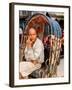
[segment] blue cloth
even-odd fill
[[[51,27],[51,31],[50,34],[54,35],[59,38],[63,37],[62,36],[62,33],[61,28],[58,22],[54,20],[52,20],[52,19],[48,17],[48,21],[49,21]]]
[[[61,29],[59,23],[57,21],[53,20],[52,23],[52,27],[51,34],[54,34],[56,37],[60,38],[62,35]]]

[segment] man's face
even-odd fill
[[[32,27],[29,31],[29,37],[32,42],[34,42],[35,41],[37,37],[36,30],[33,28]]]

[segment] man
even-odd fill
[[[25,51],[24,50],[26,62],[25,61],[20,63],[20,74],[23,76],[21,77],[25,77],[32,73],[34,71],[40,68],[42,63],[44,62],[44,47],[42,41],[37,37],[37,33],[35,29],[34,28],[30,28],[28,34],[28,39],[27,39]]]

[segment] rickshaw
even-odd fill
[[[40,13],[37,13],[31,16],[31,17],[27,22],[22,35],[20,49],[20,62],[25,60],[24,54],[24,50],[26,45],[27,35],[29,28],[33,27],[31,26],[35,27],[38,33],[38,36],[42,41],[44,45],[44,64],[43,62],[41,68],[32,72],[28,77],[31,78],[44,78],[48,77],[46,78],[50,77],[54,77],[57,76],[57,65],[58,67],[57,63],[60,59],[60,50],[61,48],[59,46],[60,42],[60,38],[53,34],[52,31],[53,28],[51,19],[45,15]]]

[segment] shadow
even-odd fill
[[[4,85],[9,87],[9,84],[8,83],[4,83],[6,84]]]

